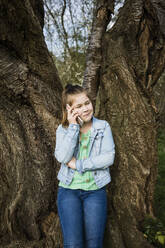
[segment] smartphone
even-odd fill
[[[82,126],[84,122],[79,115],[76,120],[81,127],[82,127]]]

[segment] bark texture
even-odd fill
[[[92,30],[88,48],[86,62],[86,66],[83,83],[83,87],[87,89],[90,93],[91,96],[93,100],[93,104],[95,107],[97,93],[98,91],[99,84],[100,78],[100,72],[102,60],[102,42],[107,26],[109,23],[111,19],[112,13],[114,12],[114,8],[115,0],[97,0],[94,12],[94,16],[92,26]]]
[[[28,0],[0,0],[0,210],[0,247],[50,247],[54,245],[56,241],[51,238],[53,234],[60,239],[60,232],[56,233],[59,228],[50,229],[49,227],[58,225],[58,218],[56,218],[56,208],[55,204],[56,196],[56,163],[54,159],[53,152],[55,141],[55,132],[60,116],[60,95],[62,88],[54,65],[45,43],[43,35],[43,6],[42,1]]]
[[[111,171],[112,175],[112,182],[109,192],[109,215],[107,229],[106,243],[105,247],[122,248],[130,248],[153,247],[145,240],[140,226],[141,222],[146,215],[154,216],[152,205],[153,203],[154,187],[157,175],[157,156],[156,131],[157,123],[156,121],[158,112],[153,99],[153,87],[156,83],[164,68],[165,62],[165,6],[164,1],[140,0],[127,0],[124,5],[120,10],[119,16],[117,21],[113,28],[106,34],[104,42],[104,48],[103,63],[100,80],[100,92],[101,100],[99,117],[105,118],[111,123],[116,145],[116,159],[115,164]]]
[[[157,84],[155,85],[154,90],[154,96],[156,105],[158,109],[158,122],[159,126],[161,129],[165,129],[165,99],[164,101],[165,97],[165,70],[164,72],[160,78]]]

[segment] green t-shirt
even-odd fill
[[[95,182],[91,171],[87,171],[82,174],[81,174],[76,171],[75,171],[73,179],[70,185],[67,185],[61,182],[60,181],[59,186],[61,186],[65,188],[75,189],[90,190],[94,190],[98,189],[98,188]],[[82,133],[81,135],[80,148],[79,152],[78,157],[79,160],[87,158],[89,155],[90,134],[91,133],[90,130],[86,133]]]

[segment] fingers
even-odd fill
[[[66,104],[66,108],[67,112],[71,112],[71,108],[72,109],[70,105],[68,104]]]
[[[73,113],[73,107],[72,107],[68,104],[67,103],[66,108],[68,113],[71,114]]]
[[[71,106],[68,104],[66,104],[66,109],[69,110],[71,109]]]
[[[78,113],[74,111],[70,114],[74,117],[77,117]]]
[[[77,123],[76,119],[78,116],[78,115],[77,111],[72,108],[74,107],[72,107],[68,104],[66,105],[67,113],[67,118],[70,124],[71,123]]]
[[[78,112],[74,110],[73,107],[72,107],[68,104],[66,105],[67,113],[68,111],[70,115],[71,114],[73,116],[75,116],[77,113]]]

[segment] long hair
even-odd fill
[[[66,106],[68,103],[71,107],[73,102],[71,100],[70,101],[68,96],[73,95],[79,94],[81,93],[85,93],[92,103],[92,101],[91,96],[89,94],[87,90],[82,87],[83,86],[77,85],[67,84],[62,93],[62,120],[61,122],[63,127],[68,127],[69,125],[69,123],[67,119],[67,113]]]

